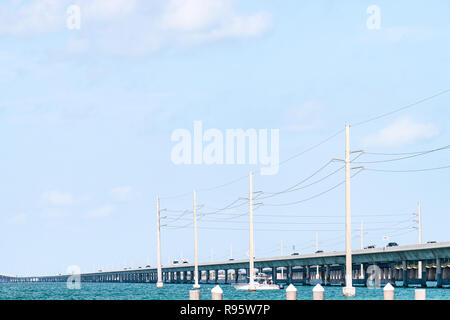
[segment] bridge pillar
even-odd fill
[[[239,269],[235,269],[234,272],[235,279],[235,283],[238,283],[239,279]]]
[[[275,285],[277,282],[277,268],[275,267],[273,267],[271,268],[272,272],[272,281]]]
[[[427,267],[426,269],[427,260],[423,260],[421,264],[422,268],[422,270],[418,270],[418,272],[421,272],[421,278],[422,282],[421,283],[421,287],[427,287]]]
[[[395,274],[396,270],[395,267],[395,263],[391,263],[393,264],[390,264],[390,280],[391,286],[392,284],[395,288],[396,282],[396,278]]]
[[[287,269],[287,283],[290,284],[292,283],[292,266],[288,266]]]
[[[324,280],[323,282],[325,286],[331,285],[330,284],[330,269],[329,265],[325,265],[325,275]]]
[[[229,270],[227,269],[223,270],[225,271],[225,275],[224,282],[226,284],[228,284],[228,278]]]
[[[403,262],[402,260],[403,277],[403,287],[408,287],[408,275],[407,262],[405,259]]]
[[[310,283],[310,266],[308,265],[304,268],[306,268],[306,279],[304,283],[305,285],[309,285]]]
[[[442,275],[441,260],[442,259],[438,258],[436,260],[436,277],[437,287],[440,288],[442,287]]]

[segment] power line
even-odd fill
[[[443,147],[429,150],[419,151],[413,152],[395,153],[380,153],[368,152],[364,151],[364,154],[373,155],[387,156],[406,155],[410,155],[426,153],[432,151],[444,149],[450,148],[450,145],[448,145]]]
[[[311,230],[313,229],[255,229],[255,231],[263,231],[294,232],[309,232],[313,231],[324,232],[341,232],[345,230],[343,229],[322,229],[324,230],[317,229]],[[198,227],[198,229],[214,230],[235,231],[248,231],[248,228],[232,228],[210,227]],[[366,231],[390,230],[396,230],[399,228],[377,228],[373,229],[367,229]],[[173,229],[181,229],[188,228],[185,226],[169,226],[166,228]]]
[[[197,189],[197,191],[206,192],[214,190],[228,186],[238,182],[248,177],[249,176],[245,175],[222,184],[218,185],[212,187],[204,188]],[[159,197],[163,200],[172,199],[176,199],[183,198],[189,196],[190,196],[193,194],[190,192],[186,193],[184,193],[172,196]]]
[[[326,168],[329,164],[333,163],[333,160],[330,160],[324,165],[309,176],[301,181],[288,188],[278,192],[263,192],[263,194],[268,194],[268,196],[263,197],[259,197],[256,199],[260,200],[270,198],[280,194],[288,193],[307,188],[320,182],[335,174],[344,168],[344,166],[341,167],[333,172],[322,178],[314,182],[302,187],[297,188],[295,188],[304,183],[319,173]]]
[[[343,132],[344,132],[344,129],[342,129],[338,131],[325,139],[314,145],[298,153],[279,163],[279,167],[280,166],[289,161],[307,153],[308,152],[313,150],[324,144],[329,141]]]
[[[448,145],[443,147],[426,151],[425,151],[418,153],[411,153],[410,155],[398,158],[382,160],[371,161],[355,162],[353,163],[357,164],[361,164],[378,163],[390,162],[403,160],[407,159],[421,156],[440,151],[445,150],[450,148],[450,145]]]
[[[415,106],[427,101],[432,100],[432,99],[450,92],[450,88],[439,92],[435,94],[421,99],[415,102],[406,105],[389,112],[378,115],[363,121],[358,122],[352,125],[352,127],[354,127],[365,124],[369,122],[373,121],[386,117],[404,110]]]
[[[316,198],[321,196],[332,191],[340,186],[345,183],[345,179],[344,181],[342,181],[336,185],[324,191],[302,200],[292,202],[288,203],[272,204],[264,204],[264,206],[289,206],[302,203]],[[353,175],[351,176],[353,177],[360,173],[363,169],[361,169]]]
[[[432,171],[436,170],[449,169],[450,167],[450,166],[443,166],[441,167],[429,168],[421,169],[403,170],[386,170],[380,169],[366,168],[363,170],[378,172],[395,173],[399,173],[418,172]]]
[[[352,125],[354,127],[368,123],[393,114],[412,107],[432,99],[450,92],[450,88],[439,92],[433,95],[429,96],[407,105],[401,107],[389,112],[373,117],[363,121],[358,122]],[[313,150],[324,144],[344,132],[344,129],[341,129],[318,143],[313,145],[310,147],[280,162],[279,165],[280,166]],[[247,177],[246,175],[230,181],[226,183],[215,186],[208,188],[198,189],[201,191],[208,191],[217,189],[226,186],[230,185],[239,181]],[[159,197],[164,200],[184,198],[192,194],[190,193],[184,193],[172,196]]]
[[[340,222],[295,222],[291,221],[287,222],[271,221],[255,221],[255,224],[269,224],[278,225],[276,224],[285,225],[337,225],[341,225],[344,223]],[[202,222],[219,223],[232,223],[241,224],[243,223],[248,224],[248,221],[236,221],[213,219],[209,219],[207,220],[202,220]],[[390,224],[395,223],[399,224],[408,222],[412,222],[411,221],[410,219],[406,220],[396,221],[378,221],[369,223],[370,225],[375,224]],[[191,219],[189,219],[180,219],[183,221],[187,221]],[[358,223],[352,223],[355,225],[359,225],[359,221]]]

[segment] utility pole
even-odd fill
[[[422,244],[422,230],[421,211],[421,205],[419,200],[418,205],[418,243],[419,245]],[[418,261],[418,279],[422,279],[422,261]]]
[[[284,254],[283,250],[284,248],[283,240],[281,237],[281,256],[285,255]],[[284,275],[283,273],[284,269],[282,266],[281,271],[281,279],[284,279]]]
[[[198,271],[198,257],[197,236],[197,211],[196,196],[196,192],[194,189],[193,194],[193,209],[194,229],[194,283],[193,287],[194,289],[198,289],[200,288],[198,276],[199,276]]]
[[[319,248],[318,232],[316,230],[316,252],[318,252]],[[320,275],[319,274],[319,265],[317,265],[316,268],[316,279],[319,279]]]
[[[345,201],[346,213],[345,225],[346,235],[346,265],[345,286],[343,289],[343,296],[355,296],[355,289],[352,285],[352,257],[351,234],[351,204],[350,181],[351,177],[350,172],[351,169],[350,164],[350,152],[351,154],[350,145],[350,125],[347,124],[345,128],[346,139],[345,148],[345,161],[346,177],[345,181],[346,189]]]
[[[162,274],[161,257],[161,250],[160,229],[160,200],[158,196],[157,199],[157,288],[163,288]]]
[[[363,220],[361,220],[360,230],[361,246],[361,250],[363,250]],[[364,269],[363,264],[361,264],[360,269],[361,270],[360,273],[360,278],[363,279],[364,275]]]
[[[249,282],[249,291],[254,291],[255,289],[254,278],[254,246],[253,223],[253,185],[252,172],[250,172],[249,177],[249,239],[250,244],[249,261],[249,269],[250,273]]]

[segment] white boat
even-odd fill
[[[253,283],[249,283],[233,284],[233,287],[237,290],[255,291],[264,290],[279,290],[280,286],[272,282],[272,279],[270,279],[264,274],[258,274],[254,279]]]
[[[255,278],[254,265],[254,248],[253,225],[253,181],[253,175],[250,171],[249,178],[249,233],[250,237],[249,250],[248,254],[249,258],[249,283],[241,284],[232,284],[238,290],[256,291],[259,290],[279,290],[280,286],[273,283],[272,279],[268,279],[267,275],[262,273],[258,274]]]

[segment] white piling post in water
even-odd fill
[[[324,300],[324,288],[318,283],[313,289],[313,300]]]
[[[219,287],[221,286],[217,285],[211,291],[211,299],[214,300],[223,300],[223,290]]]
[[[426,289],[415,289],[415,300],[426,300]]]
[[[286,300],[297,300],[297,288],[291,284],[290,284],[286,290]]]
[[[384,296],[384,300],[394,300],[394,296],[395,288],[389,283],[384,287],[383,292]]]
[[[190,290],[189,293],[189,300],[200,300],[200,290]]]

